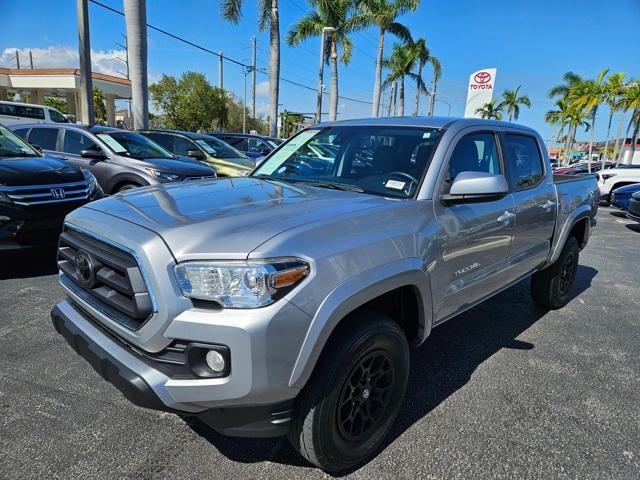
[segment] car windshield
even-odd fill
[[[138,159],[157,158],[175,158],[172,154],[156,143],[144,136],[134,132],[116,131],[98,133],[97,136],[116,154]]]
[[[376,126],[330,126],[323,128],[313,128],[305,130],[286,142],[259,167],[254,171],[253,176],[262,177],[296,183],[306,183],[313,186],[354,191],[399,198],[410,198],[414,196],[431,159],[432,153],[440,136],[440,130],[431,128]]]
[[[201,138],[194,141],[209,154],[216,158],[247,158],[245,155],[230,145],[216,138]]]
[[[40,155],[35,149],[18,136],[6,128],[0,125],[0,158],[15,157],[36,157]]]

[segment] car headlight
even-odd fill
[[[257,308],[269,305],[286,294],[304,279],[310,272],[309,264],[297,258],[280,258],[266,261],[189,261],[176,265],[174,271],[179,285],[184,295],[189,298],[215,301],[224,307],[233,308]]]
[[[602,172],[601,177],[603,180],[604,181],[617,175],[616,173],[603,173]]]
[[[98,186],[97,181],[94,175],[88,170],[83,168],[81,170],[87,183],[87,186],[90,194],[92,194],[97,190]]]
[[[181,180],[182,176],[175,174],[163,171],[147,168],[146,170],[153,176],[161,182],[172,182]]]

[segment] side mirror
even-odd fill
[[[87,149],[85,150],[81,150],[80,155],[84,158],[90,158],[94,159],[101,160],[106,158],[106,156],[102,150],[96,149]]]
[[[205,155],[199,150],[197,149],[187,150],[187,156],[194,159],[201,160],[205,158]]]
[[[43,154],[43,149],[42,147],[38,145],[33,145],[32,143],[32,146],[38,153]]]
[[[459,173],[455,178],[451,186],[449,193],[441,196],[441,199],[446,203],[460,203],[497,200],[509,193],[509,187],[506,179],[503,175],[484,172],[472,172],[468,171]]]

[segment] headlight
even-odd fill
[[[265,306],[272,303],[283,296],[293,288],[309,274],[310,270],[309,264],[297,258],[283,258],[267,261],[251,261],[187,262],[177,265],[174,270],[179,285],[184,295],[190,298],[215,301],[225,307],[232,308],[256,308]]]
[[[163,171],[155,170],[156,169],[147,168],[146,170],[153,176],[161,182],[170,182],[182,180],[182,176],[175,174]]]
[[[90,194],[94,193],[97,189],[98,187],[96,179],[94,175],[88,170],[83,168],[81,170],[87,183],[88,189]]]
[[[601,177],[603,180],[604,181],[617,175],[616,173],[603,173],[602,172]]]

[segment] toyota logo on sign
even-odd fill
[[[491,81],[491,76],[490,72],[482,71],[475,74],[474,79],[475,82],[481,84],[485,84]]]

